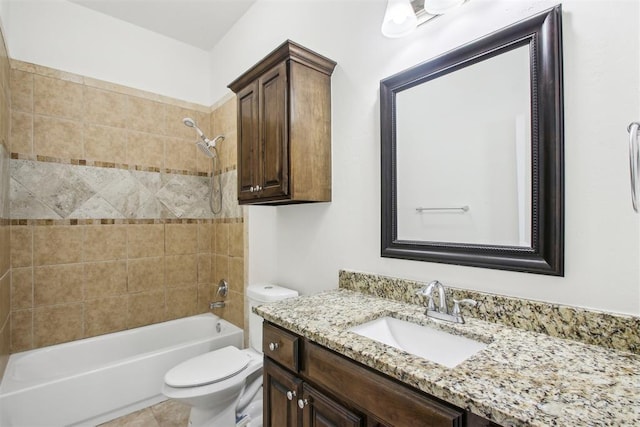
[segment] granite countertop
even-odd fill
[[[509,327],[468,317],[463,325],[433,320],[424,316],[424,307],[382,298],[344,289],[339,289],[305,296],[259,306],[254,311],[269,321],[427,393],[503,425],[526,426],[625,426],[640,425],[640,355],[618,351]],[[430,326],[487,343],[487,347],[452,369],[347,331],[350,327],[386,315]]]

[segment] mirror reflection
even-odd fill
[[[398,239],[531,247],[531,134],[530,59],[529,46],[525,45],[415,86],[396,95],[397,171],[397,201]]]

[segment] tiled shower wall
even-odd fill
[[[9,303],[10,293],[10,282],[9,209],[9,131],[10,105],[9,64],[4,38],[0,31],[0,378],[4,371],[10,350],[10,307]]]
[[[11,61],[10,83],[11,87],[11,220],[10,351],[15,352],[150,324],[208,311],[208,303],[216,298],[216,284],[224,277],[232,288],[225,307],[216,313],[244,328],[244,219],[235,199],[236,147],[235,99],[230,98],[213,108],[188,103],[23,62]],[[182,124],[183,117],[193,117],[208,135],[225,134],[219,153],[221,160],[216,177],[223,178],[223,212],[214,216],[208,209],[208,188],[211,160],[201,154],[194,145],[196,133]]]

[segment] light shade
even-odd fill
[[[460,5],[467,0],[424,0],[424,9],[426,13],[433,15],[438,15],[443,14]]]
[[[417,26],[417,17],[410,3],[410,0],[388,0],[388,2],[381,29],[382,34],[387,37],[394,38],[405,36],[414,30]]]

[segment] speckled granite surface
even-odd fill
[[[476,307],[461,306],[463,314],[484,320],[530,331],[544,333],[554,337],[569,339],[602,346],[616,350],[629,351],[640,355],[640,317],[627,316],[587,310],[574,307],[515,298],[461,289],[450,288],[446,283],[448,301],[467,298],[474,299],[478,303]],[[425,285],[425,283],[370,274],[341,270],[339,274],[339,284],[341,288],[353,290],[377,296],[415,304],[426,304],[424,297],[416,296],[416,291]]]
[[[640,426],[640,356],[515,328],[468,317],[465,325],[450,324],[427,319],[421,306],[382,298],[345,289],[340,289],[268,304],[255,308],[256,313],[270,321],[432,395],[503,425],[519,426]],[[485,349],[451,369],[347,331],[349,327],[386,315],[391,316],[445,330],[489,343]]]

